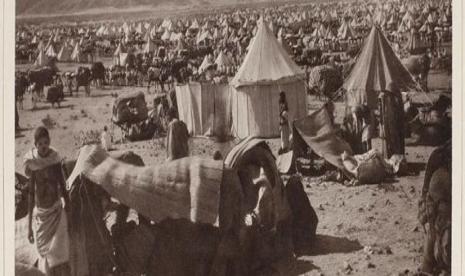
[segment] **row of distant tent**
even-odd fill
[[[50,45],[45,49],[39,50],[39,53],[34,64],[36,66],[45,66],[49,64],[50,60],[55,57],[57,61],[64,62],[75,62],[82,63],[87,61],[87,55],[83,54],[78,43],[73,47],[66,42],[57,53],[52,45]]]
[[[415,28],[421,32],[428,33],[447,30],[452,26],[450,6],[446,3],[442,3],[442,10],[436,11],[434,3],[428,3],[423,6],[415,5],[401,5],[400,11],[387,9],[387,5],[381,5],[378,9],[359,7],[361,11],[366,10],[362,16],[353,16],[349,23],[344,15],[333,9],[331,12],[322,10],[317,8],[314,15],[321,18],[330,17],[340,22],[340,29],[344,28],[345,32],[339,31],[336,35],[322,25],[313,27],[312,37],[330,39],[343,37],[348,38],[356,36],[352,29],[362,26],[370,26],[375,22],[381,26],[389,26],[399,32],[408,32]],[[230,27],[232,22],[239,22],[242,26],[236,35],[240,36],[242,32],[252,31],[256,34],[255,15],[247,15],[239,12],[231,17],[224,15],[219,16],[219,24],[215,24],[211,18],[206,18],[201,25],[197,19],[193,19],[191,24],[180,19],[175,23],[170,19],[166,19],[160,24],[154,24],[150,22],[135,22],[131,23],[125,22],[121,25],[113,24],[103,24],[94,27],[90,26],[80,28],[77,34],[89,37],[93,35],[99,37],[125,35],[125,39],[130,39],[131,34],[135,33],[144,36],[145,40],[157,38],[174,41],[185,36],[190,36],[192,30],[197,30],[197,41],[208,38],[217,38],[231,35],[232,30]],[[308,21],[311,17],[309,11],[286,13],[272,19],[270,15],[264,17],[270,24],[270,28],[274,34],[278,33],[278,37],[289,33],[282,26],[288,26],[290,22]],[[49,30],[49,35],[58,40],[59,30]],[[27,36],[23,31],[17,36]],[[190,25],[185,33],[181,31],[186,29],[186,25]],[[301,27],[298,34],[304,35]],[[41,34],[47,30],[39,30]],[[277,26],[281,26],[277,31]],[[423,8],[423,12],[419,11]]]
[[[399,20],[399,16],[403,15],[402,21],[405,23],[408,21],[416,21],[425,19],[430,24],[435,24],[439,25],[450,24],[451,12],[450,3],[444,1],[438,5],[431,1],[423,5],[407,3],[393,7],[391,2],[384,5],[378,5],[376,9],[369,5],[363,5],[344,7],[337,6],[327,10],[317,5],[314,9],[294,12],[283,12],[276,18],[269,14],[265,15],[265,20],[269,22],[274,22],[273,25],[287,26],[289,23],[320,19],[319,22],[331,22],[340,20],[347,17],[352,18],[351,26],[355,27],[359,24],[366,23],[370,25],[375,21],[382,26],[386,24],[390,25],[394,24]],[[226,15],[219,15],[215,18],[208,17],[203,20],[194,19],[191,21],[184,19],[174,20],[165,18],[161,24],[154,24],[151,22],[125,22],[119,26],[116,24],[103,24],[95,26],[92,32],[98,35],[106,35],[119,34],[123,32],[128,35],[133,32],[143,34],[147,32],[156,33],[162,33],[166,30],[171,31],[178,29],[205,30],[214,26],[215,22],[219,22],[219,26],[225,27],[232,23],[238,23],[243,25],[243,28],[247,28],[249,24],[257,19],[255,15],[246,14],[245,12],[238,11],[230,17]],[[89,34],[90,29],[84,27],[80,27],[77,34]],[[436,14],[435,10],[441,10],[441,13]],[[364,16],[357,16],[361,12]]]
[[[333,41],[340,40],[345,41],[354,40],[362,38],[352,27],[350,24],[344,21],[335,34],[332,32],[331,28],[327,28],[322,24],[317,28],[314,29],[313,33],[309,35],[305,35],[302,28],[300,29],[297,37],[302,38],[303,43],[312,48],[317,48],[321,46],[321,40]],[[184,43],[185,37],[182,33],[170,33],[167,31],[161,36],[162,40],[178,43],[177,50],[182,51],[185,47]],[[203,32],[199,32],[196,39],[196,43],[199,45],[207,40],[212,40],[221,36],[217,32],[218,28],[214,30],[217,31],[212,34],[208,31]],[[431,34],[433,31],[438,32],[445,32],[450,31],[450,27],[441,27],[437,26],[433,29],[430,24],[426,24],[417,31],[421,34]],[[57,56],[56,49],[52,46],[54,42],[61,41],[55,34],[53,41],[51,37],[45,49],[46,56],[53,57]],[[79,42],[80,43],[75,43],[73,39],[70,43],[74,50],[67,49],[69,46],[65,44],[59,52],[69,52],[79,54],[79,47],[76,47],[76,44],[82,44],[86,40],[82,36]],[[148,42],[141,51],[143,53],[152,52],[155,50],[155,46],[152,41],[152,38],[148,32],[143,40]],[[224,42],[237,42],[238,38],[233,34],[229,37],[225,37]],[[282,28],[277,32],[278,40],[285,46],[283,42],[283,38]],[[39,41],[38,49],[41,50],[43,47],[43,42]],[[228,35],[228,31],[227,27],[221,35]],[[123,41],[125,43],[129,43],[130,41],[127,36]],[[37,38],[33,37],[32,43],[37,42]],[[252,32],[254,36],[256,33],[256,27]],[[272,24],[270,24],[270,29],[272,29]],[[411,32],[416,32],[414,28]],[[67,58],[67,53],[63,55]],[[287,38],[290,36],[284,36]]]

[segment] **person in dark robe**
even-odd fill
[[[289,116],[288,112],[289,112],[288,106],[285,94],[282,90],[279,95],[279,122],[280,132],[281,144],[280,153],[286,152],[289,148],[290,141],[289,136],[290,138]]]
[[[189,150],[188,143],[189,135],[187,127],[185,123],[180,120],[176,117],[176,109],[170,108],[167,115],[167,118],[169,122],[168,127],[166,141],[167,157],[167,161],[170,161],[189,156]]]
[[[362,138],[362,132],[363,130],[362,125],[363,121],[362,120],[363,114],[362,110],[363,110],[362,106],[353,106],[350,108],[351,112],[347,114],[343,121],[342,130],[344,139],[348,142],[351,147],[354,154],[360,154],[364,153],[363,151]]]
[[[388,84],[387,89],[379,94],[378,102],[380,113],[380,132],[383,143],[383,154],[385,159],[389,159],[394,154],[405,155],[405,144],[404,140],[405,136],[404,131],[404,109],[401,94],[397,86],[392,82]]]

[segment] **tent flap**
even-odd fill
[[[344,151],[352,155],[352,151],[350,145],[340,137],[336,135],[335,129],[333,127],[328,113],[324,107],[303,118],[294,121],[293,128],[293,135],[296,136],[298,135],[316,154],[323,158],[331,164],[340,169],[345,170],[345,168],[342,162],[341,155]]]
[[[232,107],[231,100],[231,87],[226,84],[194,83],[190,83],[182,86],[176,86],[176,95],[180,119],[186,123],[189,133],[194,136],[210,136],[223,137],[231,135],[231,129],[232,119],[231,111]]]

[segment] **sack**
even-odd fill
[[[357,178],[360,184],[377,184],[382,182],[386,176],[386,172],[385,167],[382,160],[375,154],[373,157],[365,161],[360,163],[357,169]]]

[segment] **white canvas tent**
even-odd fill
[[[260,19],[257,34],[252,40],[247,54],[240,68],[231,83],[235,90],[232,94],[232,113],[234,134],[240,138],[249,136],[266,137],[274,137],[279,135],[279,111],[278,98],[281,91],[285,92],[289,108],[289,117],[291,121],[295,118],[299,118],[306,115],[305,73],[298,67],[281,46],[267,25]]]

